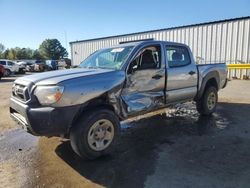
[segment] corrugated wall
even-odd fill
[[[71,43],[72,60],[74,65],[78,64],[90,54],[99,49],[119,44],[119,42],[123,41],[138,40],[142,39],[153,38],[156,40],[164,40],[178,42],[187,44],[191,49],[197,62],[200,63],[217,63],[221,62],[232,63],[250,63],[250,17],[245,18],[204,24],[200,24],[192,26],[186,26],[177,28],[154,31],[110,37],[101,39],[76,42]],[[240,72],[232,70],[229,74],[229,76],[237,76]],[[243,70],[243,74],[249,75],[250,71]]]

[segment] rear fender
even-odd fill
[[[211,71],[213,72],[209,72],[202,80],[201,85],[199,88],[200,88],[197,93],[197,97],[196,95],[195,100],[199,100],[202,96],[208,83],[209,83],[213,80],[215,80],[215,82],[217,83],[213,84],[216,88],[218,91],[220,84],[219,73],[216,71]]]

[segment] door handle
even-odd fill
[[[153,76],[152,75],[152,79],[158,79],[162,78],[162,75],[157,74]]]
[[[196,73],[197,72],[192,71],[191,70],[188,74],[192,75]]]

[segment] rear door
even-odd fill
[[[152,45],[146,46],[142,48],[137,52],[135,57],[128,66],[126,82],[121,94],[123,102],[123,112],[125,117],[144,113],[151,111],[164,105],[165,71],[165,63],[164,57],[162,53],[163,46],[159,44],[157,45]]]
[[[179,45],[166,45],[165,48],[166,57],[167,65],[167,77],[166,98],[166,102],[169,103],[173,103],[187,100],[192,99],[195,97],[197,90],[198,75],[196,64],[193,62],[190,50],[185,46]]]

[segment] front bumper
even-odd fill
[[[43,136],[57,136],[67,134],[80,107],[79,105],[66,107],[41,107],[32,105],[32,106],[27,105],[12,97],[11,96],[10,103],[10,116],[24,129],[28,132],[34,135]]]

